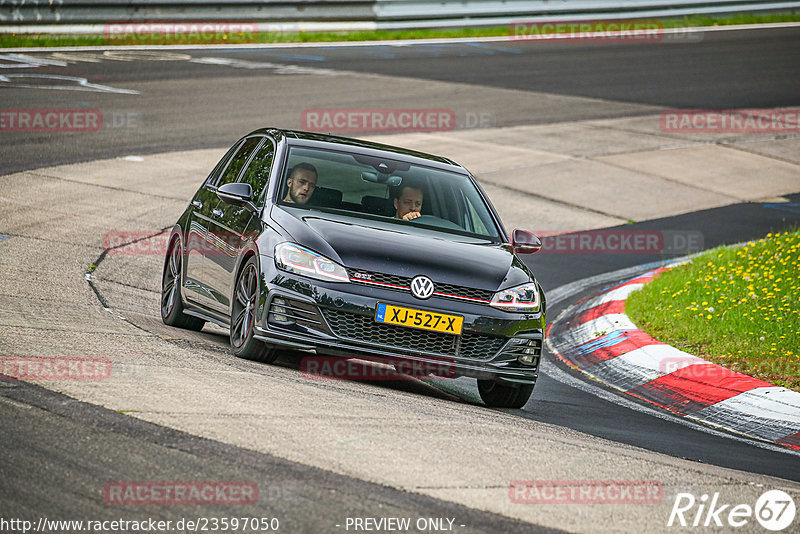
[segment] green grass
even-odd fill
[[[108,38],[102,35],[88,35],[82,36],[47,34],[0,34],[0,48],[70,46],[143,45],[175,44],[194,45],[210,44],[285,43],[359,41],[440,38],[462,38],[512,35],[509,26],[500,27],[417,30],[385,31],[321,32],[287,32],[233,33],[209,39],[182,36],[178,38],[153,37],[144,39],[120,39]],[[800,14],[776,14],[764,15],[743,14],[725,17],[701,17],[697,16],[669,19],[659,19],[665,28],[784,22],[793,22],[800,21]]]
[[[626,304],[626,312],[637,326],[659,340],[718,364],[772,383],[800,391],[800,230],[776,234],[769,234],[763,239],[735,248],[720,248],[709,251],[690,262],[665,273],[639,291],[632,293]]]
[[[496,27],[494,28],[470,28],[446,30],[365,31],[341,32],[269,32],[228,34],[218,38],[200,39],[187,36],[168,38],[154,36],[144,39],[116,39],[99,36],[39,35],[0,35],[0,47],[9,48],[13,47],[88,46],[123,45],[193,45],[218,44],[275,43],[333,42],[441,38],[462,38],[492,36],[509,36],[509,27]]]

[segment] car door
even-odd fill
[[[239,256],[249,240],[253,239],[257,228],[248,230],[253,222],[258,222],[259,214],[251,212],[248,208],[232,205],[220,200],[211,214],[211,225],[216,247],[213,254],[206,254],[209,283],[213,300],[210,304],[216,311],[229,315],[235,271]],[[253,189],[253,201],[257,206],[268,181],[275,150],[274,144],[269,137],[252,137],[244,142],[252,156],[242,161],[238,171],[234,175],[233,162],[230,168],[231,172],[226,172],[219,181],[218,186],[236,181],[240,181],[250,184]]]
[[[205,182],[192,199],[190,205],[191,211],[184,230],[185,244],[185,270],[183,283],[186,297],[190,300],[207,306],[212,300],[210,288],[206,282],[208,277],[207,273],[205,255],[209,248],[209,242],[208,237],[211,212],[217,205],[219,200],[216,194],[216,183],[241,145],[242,140],[233,145],[216,166]]]

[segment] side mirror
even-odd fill
[[[514,229],[512,236],[512,248],[515,253],[520,254],[530,254],[538,252],[542,248],[542,243],[538,236],[528,230]]]
[[[252,187],[246,183],[228,183],[219,187],[216,192],[218,198],[226,203],[246,208],[251,211],[255,211],[255,207],[252,202]]]

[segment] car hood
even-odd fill
[[[509,245],[421,228],[407,228],[391,222],[375,221],[291,208],[291,215],[278,207],[272,214],[297,242],[342,263],[345,267],[408,277],[426,275],[436,282],[446,283],[494,291],[530,281],[533,277],[525,265],[512,253]]]

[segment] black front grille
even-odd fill
[[[462,339],[461,343],[459,356],[467,358],[482,359],[487,359],[495,355],[507,340],[507,338],[467,333],[462,335]]]
[[[382,284],[390,284],[394,286],[400,286],[404,288],[410,288],[412,278],[402,276],[376,272],[359,269],[348,268],[352,281],[357,282],[361,281],[365,283],[374,282]],[[442,293],[456,297],[478,299],[490,302],[494,294],[492,291],[442,283],[434,281],[435,289],[436,293]]]
[[[490,291],[442,283],[434,283],[436,292],[463,297],[483,300],[490,302],[494,294],[492,291]]]
[[[351,281],[354,277],[356,281],[375,282],[400,286],[406,288],[410,288],[411,278],[402,276],[383,273],[379,273],[365,270],[348,268],[349,273],[351,273]]]
[[[357,341],[364,341],[389,346],[398,349],[408,349],[428,353],[476,359],[487,359],[493,356],[508,339],[501,337],[467,333],[458,336],[393,325],[376,323],[371,317],[329,309],[323,309],[323,314],[335,334],[340,337]]]

